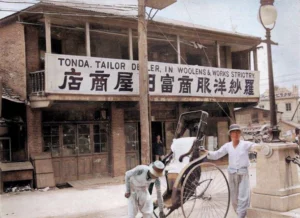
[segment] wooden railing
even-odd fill
[[[45,90],[45,72],[43,69],[42,71],[38,71],[29,73],[29,78],[30,94],[43,94]]]

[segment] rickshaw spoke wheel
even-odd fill
[[[191,169],[184,180],[181,191],[181,206],[183,217],[188,218],[225,218],[228,212],[230,203],[230,196],[229,185],[225,175],[217,166],[211,163],[202,163],[198,164]]]

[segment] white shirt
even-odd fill
[[[238,145],[237,145],[235,149],[232,142],[225,143],[219,150],[215,151],[209,151],[208,154],[207,158],[212,160],[216,160],[219,159],[227,154],[229,155],[229,164],[228,169],[229,173],[235,173],[241,170],[242,171],[246,171],[250,164],[248,151],[249,152],[255,143],[248,141],[246,141],[240,140]]]

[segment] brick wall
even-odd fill
[[[125,144],[124,123],[124,109],[120,109],[116,108],[115,104],[113,102],[111,111],[112,115],[112,149],[111,153],[112,157],[112,175],[113,177],[120,176],[124,175],[124,174],[126,170],[126,165]]]
[[[26,110],[27,114],[27,142],[29,158],[33,153],[41,153],[42,151],[42,114],[41,110],[33,109],[30,108],[30,106],[27,106]]]
[[[19,94],[22,98],[26,98],[26,73],[25,50],[25,46],[24,27],[23,25],[15,23],[9,25],[0,27],[0,32],[0,74],[3,78],[3,82],[13,89],[15,93]]]
[[[32,72],[40,70],[39,49],[39,43],[38,45],[39,37],[39,33],[38,29],[34,26],[26,26],[25,30],[26,50],[26,57],[27,73]]]

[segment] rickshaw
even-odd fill
[[[175,217],[196,218],[200,217],[207,218],[211,217],[218,218],[225,218],[228,212],[230,203],[230,194],[228,182],[226,177],[222,170],[214,164],[207,161],[207,154],[204,149],[205,141],[205,131],[207,126],[208,112],[198,110],[181,114],[177,126],[170,153],[162,160],[166,166],[166,172],[164,184],[164,190],[162,190],[162,194],[164,205],[164,212],[167,218]],[[154,202],[154,217],[158,217],[159,210]],[[152,192],[151,187],[148,191]]]

